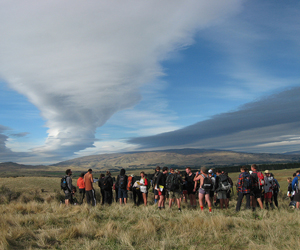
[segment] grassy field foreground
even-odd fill
[[[0,249],[299,249],[300,242],[299,238],[300,212],[288,208],[288,201],[283,199],[283,194],[279,200],[280,210],[251,212],[246,210],[236,213],[234,208],[236,203],[234,196],[231,202],[230,209],[224,212],[218,209],[213,209],[213,213],[209,214],[207,210],[201,212],[199,207],[195,210],[190,209],[188,205],[184,204],[181,213],[174,207],[159,211],[155,205],[135,207],[130,203],[124,207],[115,203],[111,206],[102,206],[90,207],[86,205],[65,207],[66,206],[58,204],[62,194],[57,188],[59,179],[55,178],[46,180],[42,178],[28,179],[29,177],[22,178],[6,178],[0,180],[5,186],[0,187]],[[284,179],[291,174],[282,170],[275,173],[281,184],[285,186]]]

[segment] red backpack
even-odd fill
[[[261,172],[257,172],[259,186],[262,187],[265,185],[264,176]]]

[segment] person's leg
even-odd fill
[[[159,198],[158,204],[158,208],[160,208],[164,206],[164,195],[160,195]]]
[[[104,202],[105,198],[104,200],[105,196],[104,191],[105,190],[101,189],[102,203],[103,206],[104,204]]]
[[[244,194],[241,192],[239,192],[238,197],[236,208],[237,213],[239,210],[240,212],[240,209],[242,202]]]
[[[203,206],[204,208],[203,204],[204,193],[203,195],[203,193],[199,193],[199,202],[200,208],[203,212]]]
[[[300,203],[300,202],[296,202],[296,208],[299,209]]]
[[[145,193],[142,194],[143,196],[144,205],[147,206],[147,194]]]
[[[250,193],[245,194],[246,196],[246,207],[247,209],[251,209],[250,202]]]
[[[205,194],[205,199],[207,203],[209,211],[210,213],[212,210],[212,204],[210,198],[210,194],[208,193],[209,194]]]
[[[264,209],[263,206],[261,199],[262,198],[257,198],[257,201],[261,209]]]
[[[86,191],[86,200],[88,205],[90,205],[91,201],[91,191]]]
[[[274,202],[276,207],[278,208],[278,192],[275,192],[274,195]]]
[[[177,198],[176,200],[177,202],[178,209],[181,210],[181,203],[180,199]]]
[[[222,211],[223,209],[223,205],[224,199],[220,199],[220,207]]]

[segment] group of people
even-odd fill
[[[138,178],[132,175],[127,176],[125,169],[121,170],[115,181],[108,170],[105,175],[101,173],[98,183],[102,199],[102,204],[112,204],[113,200],[113,189],[115,192],[115,200],[121,204],[126,204],[130,195],[135,205],[143,204],[147,207],[148,195],[151,186],[154,194],[154,202],[160,210],[165,208],[166,201],[169,201],[169,208],[175,203],[181,212],[181,204],[183,200],[187,201],[189,199],[191,207],[196,208],[198,198],[201,211],[206,204],[210,213],[212,210],[213,204],[221,209],[228,208],[230,198],[234,185],[231,179],[225,171],[209,169],[203,167],[194,174],[188,166],[183,174],[176,170],[165,167],[161,169],[158,165],[151,180],[143,171]],[[236,211],[240,211],[241,206],[244,196],[246,197],[246,208],[255,210],[258,207],[264,210],[264,203],[266,209],[278,207],[278,195],[280,187],[278,182],[270,171],[259,172],[257,166],[253,164],[250,171],[243,165],[236,184],[238,199],[237,197]],[[82,173],[77,181],[77,185],[79,189],[80,197],[79,203],[82,204],[85,197],[88,204],[96,205],[95,192],[93,185],[94,181],[91,168],[87,173]],[[295,173],[294,179],[288,177],[289,187],[288,195],[299,209],[300,195],[300,190],[298,193],[298,185],[300,189],[300,170]],[[69,204],[76,189],[72,185],[72,172],[69,168],[66,172],[66,180],[68,188],[64,189],[65,193],[65,204]]]

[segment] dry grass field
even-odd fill
[[[63,193],[59,189],[60,178],[31,177],[1,178],[0,199],[0,249],[273,249],[299,249],[300,241],[298,232],[300,223],[300,212],[289,208],[288,201],[284,199],[287,187],[286,180],[295,170],[289,170],[273,171],[280,184],[282,192],[279,200],[280,210],[261,211],[251,212],[243,209],[239,213],[235,212],[235,197],[233,197],[228,210],[224,212],[215,207],[210,215],[207,210],[201,212],[199,207],[195,210],[191,209],[187,204],[183,204],[181,213],[174,207],[158,211],[156,206],[152,205],[152,199],[147,207],[142,206],[136,207],[131,203],[125,206],[121,206],[115,203],[110,206],[102,206],[90,207],[86,205],[65,207],[58,202],[63,197]],[[236,180],[238,173],[232,173],[231,177]]]

